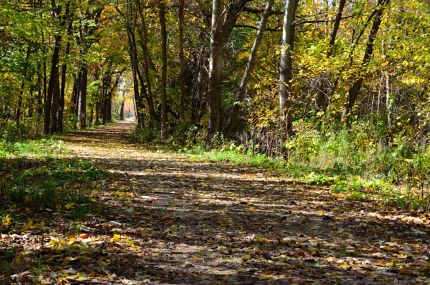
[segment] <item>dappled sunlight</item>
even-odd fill
[[[34,216],[31,224],[25,224],[11,235],[1,234],[0,252],[17,252],[11,262],[24,272],[31,263],[35,269],[40,262],[40,280],[63,280],[76,283],[95,282],[101,283],[142,284],[146,282],[216,284],[255,284],[282,283],[313,284],[317,281],[322,284],[425,284],[430,282],[429,253],[429,222],[424,218],[382,210],[372,201],[354,201],[343,195],[334,194],[326,188],[297,183],[258,170],[221,163],[190,161],[180,154],[149,150],[130,143],[126,137],[132,125],[122,123],[118,126],[77,133],[63,138],[73,157],[90,159],[96,166],[107,170],[111,175],[96,184],[92,192],[96,201],[93,210],[75,219],[66,212],[43,211]]]

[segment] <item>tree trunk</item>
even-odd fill
[[[121,103],[119,115],[120,115],[120,120],[123,121],[125,120],[125,116],[124,112],[125,106],[125,91],[122,95],[122,101]]]
[[[223,20],[222,13],[224,5],[224,0],[213,0],[211,28],[210,53],[209,67],[208,90],[208,104],[209,120],[207,140],[206,144],[207,148],[211,148],[213,143],[214,136],[221,131],[221,99],[222,67],[223,37]]]
[[[146,98],[149,110],[151,124],[159,119],[155,110],[154,100],[154,96],[152,90],[152,85],[151,78],[149,70],[151,64],[150,61],[150,56],[148,48],[148,32],[145,17],[140,1],[136,1],[137,6],[139,11],[139,15],[141,19],[141,25],[138,26],[138,30],[140,39],[140,43],[142,50],[143,56],[143,70],[146,81],[146,88],[147,94]]]
[[[294,48],[295,34],[295,27],[294,23],[296,16],[296,12],[298,4],[298,0],[285,0],[285,12],[283,24],[283,28],[281,50],[280,73],[280,80],[279,103],[282,124],[288,134],[291,134],[292,130],[290,107],[289,101],[291,96],[292,88],[292,52]]]
[[[73,76],[74,77],[73,92],[72,90],[71,106],[72,104],[71,113],[77,118],[78,116],[79,105],[78,107],[79,100],[80,86],[81,80],[81,72],[78,72],[78,74]]]
[[[179,66],[180,70],[179,83],[180,101],[179,112],[180,119],[183,120],[185,116],[184,117],[185,101],[185,77],[184,46],[184,16],[185,0],[179,0],[179,36],[178,40],[179,44]]]
[[[253,68],[256,59],[259,46],[263,37],[265,27],[271,12],[275,0],[268,0],[265,9],[258,27],[257,35],[253,44],[249,58],[242,78],[239,87],[239,89],[236,95],[238,104],[233,104],[230,113],[228,121],[226,125],[226,129],[225,133],[228,135],[232,133],[232,132],[236,126],[240,110],[240,105],[244,99],[246,94],[247,84]]]
[[[28,48],[27,49],[23,74],[23,78],[22,82],[19,96],[18,100],[18,104],[16,112],[16,119],[15,117],[16,122],[16,126],[19,127],[20,126],[20,122],[22,110],[22,104],[24,91],[26,80],[27,82],[27,75],[28,63],[31,52],[31,48],[32,44],[29,44]]]
[[[159,5],[159,18],[161,29],[162,47],[161,45],[162,55],[161,80],[161,139],[163,140],[167,139],[167,80],[167,32],[166,28],[165,7],[164,2],[160,0]]]
[[[63,120],[64,114],[65,96],[66,80],[67,68],[67,64],[65,61],[62,65],[61,84],[60,93],[60,97],[58,117],[58,130],[59,132],[63,132],[64,128]],[[65,15],[65,19],[68,23],[67,32],[68,39],[67,37],[67,43],[65,53],[66,58],[70,53],[71,43],[71,38],[73,35],[73,31],[72,22],[70,14],[70,3],[68,2],[67,1]]]
[[[86,61],[82,62],[81,71],[80,86],[79,84],[80,89],[80,93],[79,97],[80,101],[80,108],[79,112],[80,122],[80,127],[81,129],[85,129],[87,125],[86,106],[88,78],[88,66]]]
[[[129,47],[129,53],[132,72],[134,94],[135,108],[138,125],[139,129],[144,127],[143,115],[142,110],[143,110],[143,106],[139,89],[138,67],[137,56],[136,45],[134,37],[133,31],[128,21],[128,19],[126,16],[127,36]],[[141,87],[144,88],[144,86]]]
[[[59,69],[58,71],[59,56],[61,44],[61,36],[56,35],[55,38],[54,49],[52,57],[51,65],[51,69],[49,82],[46,99],[44,104],[46,105],[44,109],[45,113],[44,122],[44,133],[47,134],[51,133],[53,131],[57,131],[51,129],[51,116],[54,117],[54,112],[58,111],[56,108],[52,108],[51,104],[53,104],[53,97],[59,95],[57,91],[58,87],[58,83]]]
[[[373,52],[374,44],[375,40],[381,24],[384,10],[389,2],[389,0],[379,0],[376,9],[375,17],[369,35],[364,55],[361,66],[363,70],[365,70],[371,58]],[[347,121],[352,108],[354,106],[359,94],[363,81],[364,72],[359,74],[359,76],[353,83],[350,88],[348,93],[348,97],[343,110],[342,116],[342,120]]]
[[[55,76],[50,78],[54,81],[50,81],[50,86],[52,83],[52,97],[51,118],[51,128],[50,132],[53,133],[57,132],[58,130],[59,111],[60,105],[60,96],[59,75],[59,65],[58,67],[59,58],[55,67]],[[58,49],[58,54],[62,46],[61,45],[62,38],[60,35],[56,35],[55,38],[55,49]]]
[[[330,78],[322,78],[322,80],[317,92],[318,92],[315,101],[316,109],[319,111],[326,111],[328,104],[328,98],[327,94],[330,92],[329,83]],[[338,31],[342,17],[343,11],[347,0],[340,0],[339,4],[339,8],[337,13],[331,34],[329,42],[329,49],[327,54],[327,58],[331,57],[335,51],[335,43]]]

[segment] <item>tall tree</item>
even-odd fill
[[[179,0],[179,18],[178,16],[179,26],[178,45],[179,51],[179,69],[180,67],[179,84],[180,100],[179,107],[179,115],[182,120],[184,118],[185,100],[185,67],[184,44],[184,20],[185,4],[185,0]]]
[[[373,53],[375,40],[381,24],[383,16],[383,13],[389,3],[389,0],[378,0],[378,3],[374,13],[374,18],[373,22],[368,38],[363,58],[361,65],[362,69],[365,70],[371,58]],[[342,119],[346,120],[357,99],[362,85],[365,72],[360,72],[359,77],[355,79],[355,80],[349,89],[348,94],[347,100],[344,106],[342,114]]]
[[[285,11],[283,23],[282,40],[281,49],[280,72],[279,106],[281,115],[281,124],[288,134],[292,133],[291,111],[289,99],[291,98],[293,73],[292,68],[293,63],[292,54],[294,48],[295,38],[295,27],[294,22],[296,18],[296,13],[298,4],[298,0],[285,0]]]
[[[248,82],[257,57],[258,48],[261,42],[266,24],[271,13],[274,2],[274,0],[268,0],[263,14],[260,22],[258,28],[257,34],[252,47],[244,73],[240,82],[237,94],[236,93],[238,103],[233,104],[230,113],[228,121],[226,125],[226,134],[231,134],[236,125],[238,114],[240,110],[240,105],[244,99],[246,95],[246,91]]]
[[[45,104],[44,125],[44,133],[48,134],[56,131],[56,117],[58,109],[59,91],[59,65],[60,53],[62,37],[60,33],[57,33],[54,38],[54,44],[53,53],[51,61],[51,68],[49,82],[46,99],[44,103]],[[52,0],[52,15],[54,19],[58,17],[61,11],[61,6],[56,4],[55,0]],[[55,121],[55,127],[52,129],[51,122]]]
[[[208,80],[208,104],[209,120],[207,142],[207,146],[208,148],[212,146],[214,136],[221,131],[221,100],[222,66],[222,54],[224,41],[223,40],[223,22],[222,13],[224,5],[224,0],[213,0],[212,9],[211,34],[210,41],[209,77]]]
[[[327,53],[327,58],[330,58],[334,54],[335,50],[335,46],[336,38],[342,18],[343,12],[346,2],[346,0],[340,0],[338,9],[333,26],[329,41],[329,49]],[[319,86],[315,100],[316,109],[319,111],[325,111],[327,107],[328,103],[328,94],[330,90],[328,82],[330,78],[323,77]]]
[[[164,0],[159,2],[158,6],[159,8],[159,17],[161,32],[161,37],[162,41],[161,46],[161,56],[162,60],[161,75],[161,137],[164,141],[167,137],[167,77],[167,37],[166,20],[166,16],[165,5]]]

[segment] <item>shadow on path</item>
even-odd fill
[[[92,160],[96,165],[109,171],[111,175],[95,193],[100,209],[80,221],[80,227],[91,237],[77,246],[58,248],[57,256],[69,256],[67,265],[79,274],[92,277],[92,282],[100,284],[346,284],[430,284],[429,223],[421,219],[407,215],[379,211],[380,206],[373,202],[353,201],[333,194],[327,189],[300,184],[287,183],[284,179],[256,170],[222,163],[194,162],[179,154],[151,151],[131,142],[127,136],[134,126],[129,123],[122,122],[115,126],[66,135],[62,137],[74,157]],[[59,266],[60,260],[55,259],[52,248],[38,250],[39,258],[53,268]],[[65,233],[75,226],[71,220],[59,215],[51,221],[62,225]],[[74,276],[76,284],[91,283]]]

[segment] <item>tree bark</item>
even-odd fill
[[[151,123],[159,120],[158,116],[155,110],[154,100],[154,96],[152,90],[152,85],[151,78],[149,70],[151,65],[149,52],[148,45],[148,33],[145,16],[140,1],[136,1],[137,6],[139,11],[139,15],[141,19],[141,25],[138,26],[138,30],[140,39],[140,43],[142,50],[143,56],[143,70],[146,83],[146,88],[147,94],[146,98],[149,110],[150,119]]]
[[[59,58],[57,58],[57,63],[55,67],[55,73],[53,77],[50,78],[54,81],[50,81],[49,85],[52,86],[51,93],[52,91],[52,96],[51,119],[51,126],[50,133],[54,133],[58,131],[59,110],[60,106],[60,97],[59,74]],[[55,36],[55,48],[53,49],[58,49],[58,56],[59,57],[59,52],[61,48],[61,44],[62,38],[60,35],[56,35],[58,36]],[[53,72],[52,70],[51,68],[51,72]],[[48,92],[49,94],[49,90],[48,88]]]
[[[80,92],[79,96],[80,102],[80,108],[79,112],[80,126],[81,129],[85,129],[87,125],[86,107],[87,95],[88,75],[88,65],[85,59],[82,63],[81,70],[81,75],[79,87],[80,87]]]
[[[292,89],[292,52],[294,48],[295,36],[295,27],[294,23],[296,16],[296,12],[298,4],[298,0],[285,0],[285,12],[283,24],[283,28],[281,50],[280,73],[279,105],[281,116],[281,122],[287,133],[287,134],[291,134],[292,130],[290,107],[290,101]]]
[[[222,13],[224,4],[224,0],[213,0],[211,30],[210,51],[208,87],[208,104],[209,120],[207,140],[207,148],[211,148],[213,143],[214,136],[221,131],[221,94],[222,72],[222,63],[223,41],[223,22]]]
[[[144,119],[142,111],[144,106],[143,106],[139,89],[139,80],[138,75],[139,71],[137,55],[135,38],[134,36],[134,32],[130,24],[129,20],[130,6],[130,2],[127,6],[127,15],[122,14],[122,13],[118,8],[117,11],[124,17],[126,22],[127,36],[128,43],[129,47],[129,52],[133,81],[134,98],[136,115],[137,120],[138,124],[138,128],[144,128]],[[145,87],[143,82],[141,82],[142,88],[143,90]]]
[[[18,104],[16,112],[16,126],[18,127],[20,126],[20,122],[22,110],[22,104],[24,91],[26,80],[27,82],[27,75],[28,63],[31,52],[31,48],[32,44],[29,44],[28,48],[27,46],[27,50],[24,65],[23,78],[22,82],[19,96],[18,100]]]
[[[162,56],[161,79],[161,139],[163,140],[167,139],[168,132],[167,129],[167,33],[166,26],[165,9],[165,5],[163,1],[159,1],[159,18],[161,30],[162,46],[161,45],[162,52]]]
[[[179,113],[180,119],[183,120],[185,116],[184,117],[185,105],[185,68],[184,63],[185,65],[184,58],[184,16],[185,0],[179,0],[179,36],[178,40],[179,44],[179,69],[180,67],[179,84],[180,100]]]
[[[64,113],[65,98],[66,80],[67,68],[67,64],[65,61],[62,65],[61,78],[60,97],[58,117],[58,131],[63,133],[64,127],[63,121]],[[66,58],[70,53],[71,45],[71,38],[73,35],[73,30],[71,17],[70,12],[70,4],[68,1],[66,4],[65,19],[67,23],[68,21],[67,32],[67,37],[68,35],[65,53]]]
[[[375,40],[381,24],[383,16],[383,13],[389,3],[389,0],[378,0],[378,3],[376,9],[375,17],[369,34],[367,43],[361,66],[363,70],[365,70],[372,56],[374,45]],[[343,109],[342,116],[342,120],[347,121],[350,113],[358,97],[363,81],[364,71],[359,76],[353,83],[349,89],[348,93],[348,97]]]
[[[73,76],[74,80],[72,94],[71,102],[72,104],[71,112],[77,119],[78,115],[78,112],[79,108],[78,104],[79,102],[79,98],[81,78],[81,73],[80,71],[77,73],[78,74]]]
[[[244,99],[246,94],[247,84],[253,68],[256,59],[259,46],[263,37],[265,27],[271,12],[275,0],[268,0],[260,22],[258,28],[257,34],[250,53],[246,67],[239,86],[239,89],[236,95],[238,104],[233,104],[230,113],[225,132],[227,135],[231,134],[236,126],[240,110],[240,105]]]
[[[55,36],[54,48],[51,63],[51,69],[50,76],[45,104],[45,108],[44,109],[45,113],[44,124],[44,133],[47,134],[57,130],[55,127],[53,131],[51,128],[51,115],[54,119],[56,118],[54,113],[57,112],[57,108],[53,103],[53,99],[54,97],[58,98],[59,92],[58,87],[59,87],[58,83],[59,70],[58,66],[59,60],[59,56],[61,45],[61,36]],[[54,108],[50,105],[53,104]]]

